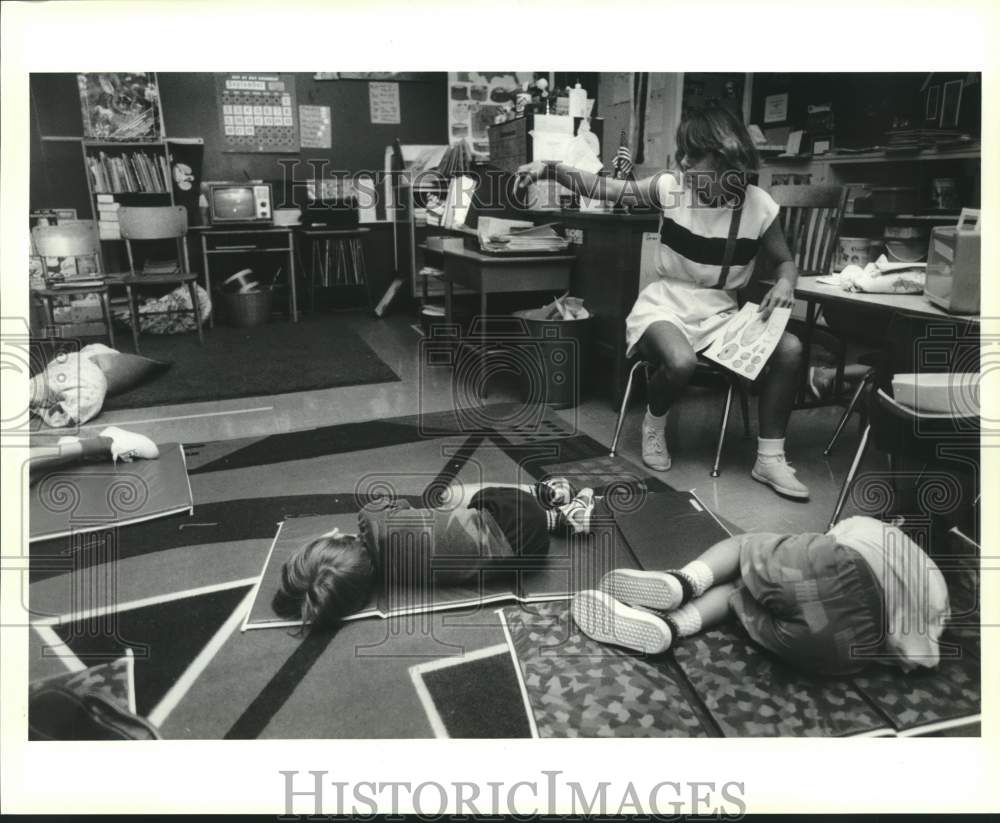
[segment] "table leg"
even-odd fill
[[[294,238],[294,232],[290,229],[288,233],[289,276],[290,280],[290,303],[291,319],[293,323],[298,322],[296,282]]]
[[[487,388],[488,380],[488,376],[486,372],[487,362],[487,294],[484,289],[480,294],[480,336],[479,369],[479,377],[482,394],[484,398],[488,396]]]
[[[203,259],[203,267],[206,291],[211,301],[213,299],[210,276],[209,263],[209,258],[207,244],[207,236],[203,233],[201,236],[201,240]],[[209,327],[214,329],[214,311],[209,313]]]
[[[811,344],[817,317],[817,305],[815,301],[807,300],[805,338],[803,342],[803,360],[802,373],[798,395],[797,404],[804,404],[808,395],[808,378],[811,353]]]

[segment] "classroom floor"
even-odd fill
[[[240,633],[235,616],[250,593],[278,521],[289,513],[348,512],[357,478],[374,469],[398,473],[416,494],[449,462],[441,441],[423,441],[409,433],[415,416],[449,411],[453,406],[450,379],[428,376],[420,364],[420,334],[406,315],[381,320],[344,313],[330,318],[353,328],[402,379],[395,382],[286,395],[106,413],[90,429],[115,425],[185,445],[197,515],[185,532],[153,523],[126,528],[112,577],[114,601],[130,607],[120,610],[117,641],[147,641],[150,656],[137,667],[137,688],[145,709],[167,737],[208,738],[305,737],[423,737],[439,732],[413,679],[412,667],[459,655],[487,662],[503,648],[504,632],[491,608],[400,621],[365,620],[346,625],[332,638],[312,635],[304,641],[279,628]],[[676,490],[694,490],[706,505],[739,530],[802,531],[824,529],[857,442],[857,426],[851,424],[831,459],[821,453],[841,411],[835,408],[795,412],[788,438],[788,455],[813,494],[809,502],[786,501],[749,477],[756,441],[743,438],[738,410],[732,416],[720,478],[708,476],[723,396],[717,392],[692,391],[671,415],[674,468],[659,478]],[[83,568],[79,573],[38,578],[31,586],[31,605],[36,614],[61,615],[83,606],[96,576]],[[566,430],[588,436],[591,450],[610,441],[616,414],[607,400],[596,399],[557,414]],[[61,634],[42,631],[32,633],[31,677],[58,672],[63,663],[42,650],[58,644]],[[514,477],[492,477],[512,470],[511,458],[485,448],[474,457],[489,481],[510,482]],[[638,435],[640,407],[630,412],[620,455],[641,467]],[[161,540],[169,530],[170,538],[152,549],[142,544],[146,527]],[[75,642],[74,648],[102,652],[101,641]],[[489,396],[492,403],[512,398],[501,385]],[[395,431],[396,443],[376,442],[382,429]],[[487,668],[480,680],[472,673],[472,693],[492,676]],[[323,428],[321,448],[307,432]],[[353,436],[375,438],[370,445],[348,442]],[[292,461],[296,447],[310,457]],[[302,437],[268,437],[306,431]],[[212,536],[225,526],[232,534]],[[371,700],[375,683],[380,699]]]

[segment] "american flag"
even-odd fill
[[[612,161],[612,165],[613,171],[612,175],[613,179],[619,179],[623,180],[632,179],[634,167],[630,150],[628,143],[626,132],[622,129],[619,147]]]

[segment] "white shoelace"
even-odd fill
[[[665,437],[663,432],[659,432],[651,428],[647,428],[645,438],[647,448],[659,454],[665,453]]]

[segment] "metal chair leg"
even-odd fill
[[[744,431],[744,437],[748,439],[751,435],[750,423],[749,404],[748,394],[745,386],[742,381],[738,381],[736,385],[740,400],[743,423]]]
[[[730,413],[733,396],[735,389],[731,381],[728,387],[720,428],[714,463],[711,472],[711,477],[718,477],[720,473],[719,468],[724,442],[726,430]]]
[[[853,460],[838,496],[832,516],[828,525],[828,530],[834,526],[838,520],[858,470],[863,460],[870,439],[871,427],[869,423],[864,430]]]
[[[204,346],[204,341],[200,315],[200,305],[197,293],[197,289],[193,280],[188,285],[192,303],[192,310],[200,344]]]
[[[630,370],[615,429],[610,451],[609,457],[614,458],[616,452],[622,429],[633,385],[635,374],[638,369],[646,365],[644,361],[639,361],[633,365]]]
[[[116,346],[109,296],[106,290],[100,294],[102,310],[107,328],[108,339],[110,347],[114,349]]]
[[[126,289],[131,319],[132,321],[131,326],[134,347],[136,354],[140,353],[139,336],[139,316],[136,299],[131,285],[126,284]]]
[[[844,412],[838,423],[834,433],[830,441],[824,450],[823,455],[830,456],[835,445],[857,405],[861,397],[863,391],[870,381],[872,376],[869,371],[862,380],[855,391],[850,402]]]

